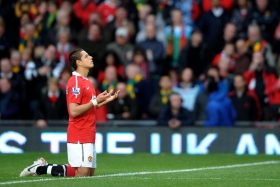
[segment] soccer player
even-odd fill
[[[112,95],[113,89],[109,93],[105,91],[97,96],[94,88],[91,83],[87,78],[88,72],[94,65],[92,57],[88,55],[88,53],[82,49],[76,49],[69,54],[69,61],[74,70],[71,77],[68,82],[66,90],[67,103],[69,116],[69,123],[67,133],[67,144],[68,164],[63,165],[53,164],[48,164],[44,158],[40,158],[34,162],[31,166],[26,167],[20,174],[20,176],[33,176],[45,174],[50,174],[54,176],[93,176],[96,166],[96,153],[95,146],[96,124],[96,109],[112,101],[117,98],[120,91],[118,90]]]

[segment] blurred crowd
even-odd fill
[[[97,121],[118,120],[157,120],[159,125],[175,128],[182,126],[194,125],[196,121],[202,121],[205,126],[234,126],[234,121],[278,121],[280,117],[280,48],[280,1],[274,0],[83,0],[0,0],[0,119],[35,119],[38,126],[48,126],[47,120],[68,119],[65,92],[65,88],[72,73],[68,60],[69,52],[78,47],[88,52],[93,58],[95,67],[89,72],[89,79],[99,93],[105,90],[122,90],[118,99],[97,111]]]

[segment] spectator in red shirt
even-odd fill
[[[275,100],[276,99],[280,101],[278,97],[274,97],[274,91],[278,90],[277,87],[277,77],[274,69],[273,69],[268,66],[263,54],[260,52],[255,52],[253,55],[251,64],[249,68],[244,74],[245,79],[249,90],[254,90],[256,93],[259,99],[260,105],[264,106],[267,104],[271,104],[276,103]]]
[[[102,20],[103,26],[107,24],[109,21],[113,20],[117,7],[117,6],[119,2],[119,0],[105,0],[105,1],[101,3],[98,7],[98,11],[100,14],[102,18]]]
[[[88,23],[89,15],[97,10],[97,8],[94,2],[90,0],[78,0],[74,5],[74,11],[77,17],[78,18],[80,19],[84,27],[88,27]]]
[[[236,55],[234,49],[234,44],[232,43],[227,43],[224,47],[223,51],[215,56],[212,62],[212,65],[217,66],[221,58],[225,57],[226,58],[230,59],[229,70],[232,72],[233,71],[235,67]]]
[[[211,10],[212,6],[212,3],[215,2],[219,1],[221,5],[225,10],[229,11],[231,10],[233,6],[234,0],[202,0],[202,7],[204,12],[206,12],[210,10]]]

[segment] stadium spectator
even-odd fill
[[[157,23],[157,19],[155,15],[154,14],[150,14],[146,16],[145,21],[145,29],[139,30],[136,35],[136,43],[138,43],[138,44],[146,40],[147,40],[147,36],[149,32],[148,33],[147,28],[148,26],[150,30],[150,27],[154,26],[156,33],[155,32],[155,37],[159,42],[163,43],[165,48],[166,48],[167,44],[166,38],[164,30],[165,28],[165,24],[158,21],[160,23]],[[152,35],[151,33],[150,36]]]
[[[119,0],[106,0],[104,1],[100,4],[98,6],[98,11],[100,14],[102,18],[102,25],[104,26],[110,21],[114,19],[114,17],[117,7],[119,3]]]
[[[195,82],[195,78],[192,69],[188,68],[185,68],[182,72],[181,77],[181,81],[178,87],[174,88],[173,87],[173,92],[178,93],[181,97],[183,99],[182,106],[183,107],[186,109],[187,109],[192,112],[194,108],[194,103],[198,93],[199,93],[199,87]]]
[[[234,78],[234,86],[235,90],[229,93],[229,96],[231,100],[237,114],[236,121],[256,121],[261,119],[261,113],[260,106],[258,102],[259,101],[255,99],[256,97],[253,92],[249,92],[246,87],[246,83],[244,79],[243,75],[236,75]]]
[[[246,45],[246,41],[243,39],[238,39],[235,44],[236,52],[235,70],[235,74],[243,74],[249,68],[251,61],[251,55],[248,51],[248,49]]]
[[[107,66],[105,69],[104,75],[105,75],[103,80],[102,80],[100,89],[101,91],[102,92],[106,90],[109,92],[111,90],[115,90],[116,88],[117,82],[118,84],[117,70],[115,66]]]
[[[153,93],[153,87],[150,86],[149,82],[148,82],[142,78],[141,73],[139,66],[131,64],[129,64],[126,68],[125,72],[127,77],[127,93],[132,99],[136,99],[138,108],[139,109],[138,114],[139,114],[138,118],[143,119],[147,119],[149,116],[148,110],[151,97]]]
[[[269,6],[269,0],[256,0],[256,6],[253,6],[248,12],[246,16],[245,23],[246,27],[248,27],[252,24],[256,24],[259,26],[259,30],[261,34],[262,38],[271,43],[273,40],[273,35],[276,27],[278,23],[277,13],[273,8]]]
[[[119,5],[116,11],[115,16],[113,20],[107,23],[106,28],[107,31],[108,29],[111,33],[112,38],[114,38],[116,31],[119,27],[123,27],[127,29],[127,36],[126,36],[128,40],[135,34],[135,27],[133,23],[129,20],[128,15],[128,11],[124,5]]]
[[[21,54],[17,51],[15,50],[11,52],[11,56],[10,59],[12,67],[12,72],[16,74],[19,74],[23,79],[24,74],[23,76],[24,72],[24,68],[21,63],[22,62],[21,59]]]
[[[220,38],[223,34],[226,24],[229,20],[229,16],[227,12],[222,8],[220,4],[220,0],[213,0],[211,1],[212,5],[212,9],[209,11],[203,13],[201,17],[197,23],[197,25],[200,29],[202,32],[204,36],[204,41],[207,45],[207,50],[210,50],[206,57],[209,61],[210,63],[214,56],[214,55],[221,51],[225,43],[221,43]],[[220,48],[215,46],[220,45]]]
[[[200,13],[200,8],[197,1],[194,0],[188,1],[174,0],[174,3],[175,7],[181,10],[183,17],[183,21],[184,25],[194,26],[194,21],[195,21],[199,18],[201,11]]]
[[[170,66],[173,67],[178,68],[178,64],[180,52],[182,49],[187,43],[190,38],[192,27],[188,25],[184,25],[183,23],[182,16],[182,12],[178,9],[173,9],[171,15],[172,21],[171,25],[170,25],[165,28],[165,32],[168,44],[167,45],[167,55],[170,60]]]
[[[153,118],[157,119],[160,113],[161,109],[167,105],[169,98],[172,92],[172,84],[171,79],[170,77],[165,75],[160,78],[159,85],[160,88],[159,89],[152,97],[151,101],[149,105],[149,112]]]
[[[212,79],[211,77],[207,86],[207,92],[209,93],[208,102],[206,109],[207,118],[203,125],[206,127],[219,127],[224,126],[229,127],[233,126],[236,118],[236,112],[234,108],[230,99],[222,92],[218,91],[218,86],[214,78],[212,76]]]
[[[268,65],[272,67],[273,69],[275,66],[275,62],[271,47],[269,44],[266,40],[262,39],[260,31],[260,27],[256,25],[250,25],[248,28],[248,39],[246,43],[250,53],[259,52],[265,53],[264,54],[264,55],[268,63]]]
[[[144,34],[148,37],[143,41],[137,44],[140,46],[146,51],[146,54],[153,54],[149,56],[152,58],[147,60],[149,60],[155,62],[156,70],[157,73],[162,73],[163,69],[163,65],[162,63],[165,56],[165,50],[164,45],[161,41],[157,40],[156,36],[157,30],[155,26],[156,25],[154,25],[150,24],[146,25],[146,34]],[[148,58],[148,55],[147,56]]]
[[[36,114],[37,104],[38,106],[38,100],[42,89],[46,86],[48,77],[52,77],[59,78],[59,76],[64,64],[58,63],[55,60],[56,49],[55,46],[50,44],[45,50],[42,57],[29,62],[26,67],[25,71],[26,87],[29,104],[30,109],[32,112],[32,114]],[[34,115],[33,118],[36,118],[36,115]]]
[[[193,70],[194,74],[195,77],[198,78],[204,73],[204,67],[206,66],[204,57],[205,53],[205,46],[203,43],[202,33],[198,30],[194,30],[192,33],[191,37],[191,41],[183,48],[180,54],[179,61],[179,69],[182,70],[187,67]]]
[[[252,61],[249,68],[244,74],[245,79],[249,90],[254,90],[258,97],[260,103],[262,107],[263,108],[269,104],[271,105],[275,103],[278,99],[277,94],[278,91],[277,86],[277,76],[275,72],[275,70],[268,66],[266,62],[262,53],[260,52],[255,52],[252,57]],[[265,120],[268,116],[264,116]]]
[[[137,104],[136,100],[129,97],[126,90],[126,84],[123,82],[119,82],[116,86],[116,90],[120,90],[120,93],[117,99],[113,101],[107,105],[108,113],[107,115],[108,119],[113,120],[130,120],[137,119],[138,115],[137,114]]]
[[[83,26],[87,28],[89,26],[88,23],[89,16],[92,12],[96,12],[97,10],[96,4],[93,1],[89,0],[79,0],[75,2],[73,8],[74,8],[74,12],[76,16],[81,22],[83,25]]]
[[[101,13],[95,12],[94,12],[90,14],[89,19],[89,24],[88,22],[89,25],[94,24],[92,23],[99,24],[103,29],[104,27],[102,24],[102,18],[100,14]]]
[[[35,25],[31,22],[26,24],[25,23],[24,30],[25,28],[25,33],[23,37],[20,42],[19,47],[19,52],[22,53],[25,48],[29,48],[31,49],[36,45],[37,45],[39,41],[38,42],[39,37],[38,32],[36,30]]]
[[[102,82],[102,81],[104,78],[105,74],[105,70],[107,66],[116,66],[114,67],[118,70],[117,71],[118,80],[122,80],[124,77],[124,67],[121,63],[117,55],[114,51],[110,50],[107,50],[103,56],[102,59],[101,63],[101,67],[98,73],[98,77],[97,78],[98,82]]]
[[[150,24],[155,25],[158,31],[158,35],[160,32],[160,34],[162,38],[162,41],[164,37],[164,41],[162,42],[166,43],[166,40],[164,30],[167,24],[165,19],[164,21],[161,16],[162,15],[151,13],[146,16],[144,21],[145,25]]]
[[[58,40],[56,44],[57,51],[56,54],[56,60],[60,62],[61,63],[66,64],[70,63],[68,61],[68,57],[71,51],[73,50],[74,46],[69,40],[71,34],[69,28],[65,27],[67,28],[60,28],[58,31],[57,36]]]
[[[37,116],[37,123],[42,124],[43,124],[42,119],[48,126],[50,125],[46,122],[49,120],[60,120],[64,119],[64,120],[68,119],[68,115],[67,110],[65,93],[64,90],[60,89],[59,87],[59,83],[58,79],[54,78],[49,78],[47,82],[47,88],[43,88],[40,97],[38,108],[36,111],[39,114],[35,115]]]
[[[226,89],[224,90],[226,94],[231,90],[232,86],[233,79],[233,75],[230,71],[230,59],[225,57],[224,57],[220,59],[218,63],[219,75],[220,78],[222,82],[224,82],[225,85],[224,86],[228,85],[227,91]]]
[[[6,120],[11,119],[19,119],[20,117],[20,108],[19,103],[20,99],[19,94],[12,89],[12,84],[8,78],[0,78],[0,119]]]
[[[194,120],[190,112],[182,106],[183,101],[180,95],[175,93],[172,93],[169,97],[169,102],[167,106],[162,109],[158,118],[158,125],[161,126],[167,126],[167,125],[172,129],[177,129],[182,126],[191,126],[194,124]]]
[[[231,18],[231,22],[236,25],[237,29],[238,37],[244,38],[246,36],[246,32],[244,32],[244,29],[243,29],[246,16],[248,12],[249,4],[249,0],[237,0],[237,6],[233,11]]]
[[[138,46],[137,45],[134,49],[132,57],[131,64],[137,65],[140,69],[142,78],[145,80],[150,80],[150,75],[156,71],[156,68],[155,63],[151,57],[146,57],[146,55],[144,49]],[[151,53],[152,53],[151,51],[147,51],[147,56],[152,55]]]
[[[132,55],[133,45],[128,42],[129,33],[125,27],[119,27],[116,31],[115,35],[116,37],[116,41],[111,43],[108,45],[107,46],[107,50],[111,50],[115,52],[117,52],[116,53],[121,61],[121,62],[123,65],[127,65],[128,61],[128,59],[132,57]]]

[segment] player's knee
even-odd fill
[[[76,171],[76,172],[75,176],[79,177],[83,177],[90,176],[90,168],[78,168]]]

